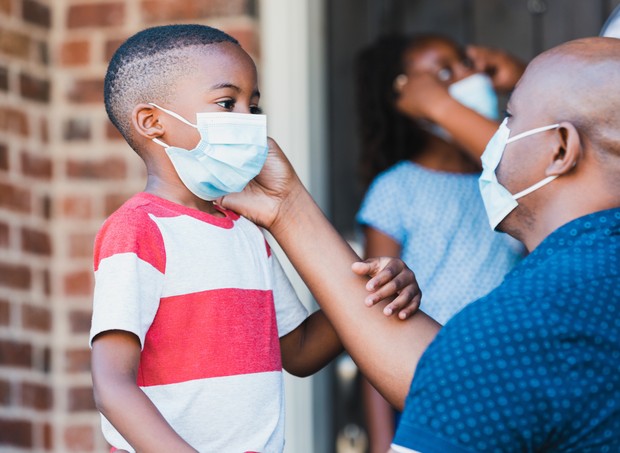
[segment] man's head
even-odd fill
[[[508,105],[510,137],[543,126],[559,124],[559,127],[532,135],[507,145],[497,171],[498,181],[514,195],[549,176],[558,176],[553,182],[519,199],[519,206],[506,217],[499,228],[522,240],[530,250],[556,228],[582,215],[604,209],[620,206],[620,107],[620,40],[608,38],[589,38],[569,42],[545,52],[531,62],[515,90]]]
[[[173,103],[181,95],[180,90],[193,91],[196,98],[202,97],[205,85],[211,81],[204,78],[205,74],[223,84],[232,83],[224,73],[231,67],[231,59],[241,59],[255,79],[249,83],[256,84],[256,77],[254,65],[235,39],[223,32],[211,27],[200,25],[170,25],[146,29],[129,38],[116,52],[110,62],[105,79],[104,95],[106,110],[112,122],[116,126],[127,141],[136,151],[141,152],[137,145],[138,137],[133,118],[135,107],[153,102],[171,108]],[[188,120],[195,123],[195,112],[178,112],[179,114],[189,113]]]

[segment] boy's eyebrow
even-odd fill
[[[224,82],[212,86],[209,90],[215,90],[219,89],[228,88],[232,89],[239,93],[240,92],[242,91],[240,87],[231,83],[229,83]],[[252,97],[260,97],[260,93],[258,89],[255,89],[252,93]]]

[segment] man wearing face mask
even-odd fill
[[[560,45],[533,60],[515,89],[508,106],[509,116],[489,143],[482,160],[485,169],[479,183],[491,225],[522,241],[530,252],[497,289],[462,310],[432,339],[438,329],[423,312],[417,313],[409,323],[381,325],[380,315],[353,308],[364,292],[364,282],[347,274],[349,266],[362,273],[365,267],[326,220],[299,181],[281,152],[273,147],[262,172],[243,193],[225,196],[221,204],[243,213],[270,229],[312,290],[348,350],[366,376],[395,407],[406,406],[391,448],[394,452],[567,451],[589,452],[620,451],[620,190],[620,68],[620,41],[608,38],[587,38]]]

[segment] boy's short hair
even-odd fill
[[[153,27],[139,32],[128,39],[117,49],[109,63],[104,83],[104,100],[107,113],[111,121],[120,132],[131,147],[138,152],[131,130],[131,112],[136,104],[151,102],[166,102],[171,95],[175,79],[182,74],[187,74],[192,62],[188,55],[183,52],[186,48],[225,42],[239,44],[237,40],[222,31],[209,26],[193,24],[182,24]]]

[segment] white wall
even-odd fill
[[[319,204],[325,209],[327,182],[325,151],[325,110],[324,5],[323,0],[260,0],[261,51],[260,84],[262,106],[268,117],[268,132],[281,146],[302,180]],[[328,414],[315,415],[328,410],[326,403],[327,376],[324,372],[311,378],[301,379],[287,375],[285,380],[287,405],[286,432],[286,452],[309,453],[326,450],[326,432],[329,421]],[[314,310],[315,306],[309,293],[280,250],[276,250],[300,297],[310,310]]]

